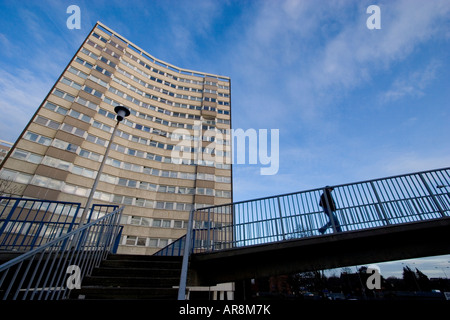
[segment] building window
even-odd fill
[[[84,66],[90,69],[94,68],[93,67],[93,64],[90,63],[78,57],[76,57],[75,61]]]
[[[58,190],[60,190],[64,184],[64,182],[59,180],[53,179],[47,177],[36,175],[35,175],[31,181],[30,183],[34,185],[48,188]]]
[[[86,92],[95,96],[99,98],[102,98],[102,92],[101,92],[90,87],[85,85],[83,89]]]
[[[52,146],[57,148],[60,149],[76,153],[78,149],[78,146],[65,141],[60,140],[58,139],[54,139]]]
[[[60,114],[65,115],[67,114],[68,110],[68,109],[62,107],[49,102],[47,102],[44,106],[45,108]]]
[[[59,81],[62,82],[64,84],[65,84],[77,90],[80,90],[81,88],[83,86],[79,84],[74,81],[64,77]]]
[[[24,139],[38,143],[43,145],[48,146],[51,144],[52,140],[52,139],[49,138],[29,131],[25,133],[24,138]]]
[[[135,216],[131,216],[130,224],[134,225],[145,226],[150,226],[150,221],[151,219],[143,217]]]
[[[94,161],[100,161],[101,157],[101,155],[87,150],[81,149],[79,153],[80,156],[86,158],[90,159]]]
[[[15,171],[6,169],[2,169],[0,173],[0,178],[7,180],[13,181],[19,183],[26,184],[30,183],[30,182],[33,177],[34,176]]]
[[[34,122],[47,127],[57,130],[59,129],[60,123],[49,119],[39,115],[35,118]]]
[[[71,66],[68,69],[68,71],[84,79],[87,79],[88,75],[85,73]]]
[[[96,60],[98,59],[98,56],[92,52],[86,49],[87,48],[82,48],[81,51],[82,52],[88,56],[89,56]]]
[[[174,223],[174,228],[181,229],[185,229],[187,226],[187,222],[185,221],[179,220],[175,220]]]
[[[66,171],[70,169],[70,163],[62,160],[47,156],[45,156],[43,162],[42,160],[42,164],[52,167],[57,168],[62,170],[66,170]]]
[[[13,158],[26,161],[32,163],[36,164],[40,164],[43,158],[41,155],[35,154],[34,153],[19,149],[16,149],[12,155]]]
[[[57,89],[55,89],[53,93],[54,95],[66,100],[70,102],[74,102],[75,98],[75,97],[61,90]]]
[[[143,237],[131,236],[126,236],[126,240],[125,244],[127,245],[140,246],[146,246],[146,242],[147,238]]]

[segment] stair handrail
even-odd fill
[[[188,272],[189,259],[190,255],[193,245],[192,241],[193,231],[193,224],[195,208],[190,211],[186,236],[183,256],[182,263],[182,267],[180,276],[180,280],[178,292],[178,300],[186,300],[186,291]]]

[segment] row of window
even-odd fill
[[[80,196],[87,197],[91,189],[89,189],[74,185],[71,185],[61,181],[47,177],[36,175],[35,176],[12,170],[6,169],[2,169],[0,172],[0,178],[11,181],[23,184],[30,184],[62,191],[63,192]],[[114,195],[97,191],[93,197],[97,199],[115,203],[129,205],[166,210],[189,211],[193,209],[192,204],[160,201],[155,201],[144,199],[118,195]],[[230,207],[219,208],[218,214],[230,214]],[[210,205],[196,204],[196,208],[207,207]],[[212,212],[216,212],[214,208]]]
[[[116,43],[112,39],[108,40],[95,32],[93,32],[93,36],[101,41],[105,43],[109,43],[113,46],[117,48],[130,58],[146,68],[154,72],[165,76],[171,79],[182,82],[198,84],[202,84],[203,82],[180,77],[165,72],[152,67],[140,59],[134,56],[130,53],[126,51],[124,47]],[[141,57],[143,56],[154,63],[160,64],[166,68],[174,69],[178,73],[184,73],[184,71],[165,65],[149,56],[144,52],[136,48],[132,45],[125,42],[123,43],[130,49],[134,51]],[[205,81],[205,84],[215,85],[221,88],[226,89],[230,88],[227,86],[221,86],[214,82],[209,81]],[[97,44],[90,40],[89,39],[87,43],[97,48],[98,44]],[[110,32],[106,30],[102,30],[107,33],[110,34]],[[189,75],[193,75],[192,72],[188,72]],[[103,45],[98,47],[103,48]],[[198,75],[203,77],[205,75]],[[227,78],[223,80],[228,81]]]
[[[175,149],[180,146],[168,144],[162,143],[140,137],[134,136],[140,143],[168,150]],[[215,141],[217,145],[229,145],[229,140],[215,139],[215,137],[206,135],[202,135],[203,141]],[[69,115],[82,121],[90,123],[91,118],[81,113],[71,110]],[[168,136],[172,136],[172,141],[182,138],[185,140],[198,140],[198,137],[189,135],[182,135],[175,133]],[[105,131],[110,132],[113,128],[97,121],[94,121],[93,126],[101,129]],[[148,129],[150,131],[151,127],[146,127],[139,124],[128,121],[125,123],[137,129],[145,131]],[[114,119],[115,115],[107,110],[100,108],[98,113],[109,118]],[[229,156],[229,152],[223,152],[220,147],[217,154],[221,156]],[[201,152],[212,154],[214,153],[214,149],[208,148],[212,150],[207,150],[207,148],[203,148]],[[121,135],[127,140],[129,140],[130,136],[122,131],[117,135]],[[191,150],[184,150],[182,151],[197,153],[198,151],[195,147]],[[193,126],[189,125],[185,125],[193,129],[197,130],[201,129],[196,125]],[[203,125],[202,129],[207,127],[209,131],[213,127]],[[155,123],[159,119],[155,117]],[[153,128],[152,132],[157,130]],[[182,150],[179,147],[178,150]]]
[[[36,175],[32,175],[7,169],[3,169],[0,173],[0,177],[8,180],[23,184],[29,184],[61,191],[67,193],[87,197],[90,190],[86,188],[78,187],[80,186],[71,185],[59,180],[53,179],[47,177]]]
[[[206,195],[227,198],[231,198],[231,192],[223,190],[217,190],[209,188],[195,188],[174,186],[160,185],[153,184],[148,182],[139,181],[131,179],[121,178],[112,175],[102,174],[100,180],[111,184],[134,188],[151,191],[178,194],[191,194]]]
[[[163,248],[170,244],[169,239],[154,238],[150,238],[137,236],[131,236],[127,235],[129,236],[124,236],[122,241],[122,245],[138,246],[142,247],[146,247]]]
[[[72,66],[68,67],[68,71],[84,79],[90,78],[93,81],[100,84],[105,87],[107,83],[91,75],[89,75],[77,69]],[[170,111],[163,111],[164,109],[160,107],[156,107],[148,104],[144,102],[141,102],[141,106],[151,110],[157,110],[160,112],[170,115]],[[201,110],[201,106],[188,105],[186,104],[174,103],[174,106],[186,109]],[[103,69],[98,66],[95,66],[95,69],[100,72],[106,75],[110,77],[113,75],[108,71]],[[229,110],[217,109],[218,114],[222,114],[229,115]],[[119,68],[119,72],[121,71],[126,72]],[[111,105],[113,103],[107,102]],[[105,96],[104,99],[108,99]],[[216,112],[216,109],[212,110]],[[184,117],[188,118],[187,116]],[[133,78],[136,79],[138,78]],[[172,115],[175,116],[177,115]]]
[[[141,173],[163,177],[167,178],[171,178],[191,180],[195,180],[196,178],[195,174],[191,173],[177,171],[163,170],[158,169],[136,164],[125,162],[115,159],[108,157],[106,164],[113,166],[117,168],[131,171]],[[230,169],[229,165],[223,164],[219,164],[215,167],[225,169]],[[199,174],[200,178],[202,174]]]
[[[88,197],[91,189],[69,184],[63,181],[39,175],[31,175],[7,169],[3,169],[0,174],[0,178],[24,184],[28,184],[60,191],[69,194],[71,194],[83,197]],[[193,209],[193,205],[189,203],[185,203],[161,201],[157,201],[133,197],[119,195],[98,191],[94,192],[94,199],[110,202],[118,204],[139,206],[154,209],[178,211],[190,211]]]
[[[188,100],[198,101],[202,101],[201,97],[186,95],[173,92],[157,86],[154,86],[138,78],[119,67],[116,69],[119,73],[136,82],[142,86],[151,90],[161,93],[165,94],[172,97]],[[164,84],[176,89],[192,92],[200,93],[204,92],[217,94],[220,97],[224,97],[229,98],[229,93],[218,93],[217,91],[205,89],[205,90],[186,87],[180,86],[176,86],[167,82],[146,74],[145,72],[141,72],[141,74],[158,83]],[[149,94],[144,92],[121,79],[115,78],[113,80],[130,90],[138,94],[148,98],[156,100],[153,96]],[[221,105],[229,106],[229,102],[221,100],[211,100],[208,98],[204,98],[203,101],[217,102]],[[136,71],[136,67],[125,61],[121,60],[119,61],[127,67]]]
[[[100,122],[94,120],[90,117],[73,109],[69,111],[66,109],[49,102],[47,102],[44,107],[60,114],[67,114],[82,121],[90,124],[95,127],[111,133],[112,127]],[[164,149],[170,150],[174,149],[174,145],[158,143],[158,142],[136,136],[132,136],[134,140],[138,141],[142,144],[153,146],[157,146]],[[41,116],[36,116],[35,122],[53,129],[58,130],[60,125],[60,123]],[[65,131],[82,137],[86,137],[86,133],[85,131],[67,124],[62,124],[64,125],[60,128]],[[114,119],[115,115],[112,113],[100,108],[98,113],[109,118]],[[122,135],[122,137],[128,140],[130,139],[130,135],[122,131],[117,135]],[[226,140],[217,139],[215,144],[229,144]],[[134,128],[143,129],[142,125],[134,124]],[[206,141],[214,141],[213,139],[205,140],[206,136],[202,138]],[[180,138],[179,135],[175,135],[177,141]],[[132,121],[126,123],[133,125]],[[195,140],[196,137],[190,138]],[[191,137],[189,136],[185,138]]]
[[[191,124],[180,123],[167,121],[160,118],[141,113],[137,113],[134,109],[129,110],[135,115],[139,114],[139,117],[164,125],[178,128],[193,129],[197,129]],[[75,101],[80,104],[89,106],[91,108],[98,108],[97,104],[93,104],[82,98],[78,97],[77,98],[59,89],[55,89],[54,92],[55,95],[71,102]],[[150,132],[164,136],[169,137],[169,133],[159,129],[153,128],[132,122],[125,118],[124,124],[146,132]],[[61,114],[67,114],[68,110],[65,108],[61,107],[47,101],[45,107]],[[107,111],[99,107],[99,113],[112,119],[115,119],[115,114]],[[83,90],[91,94],[96,95],[102,93],[84,85]],[[80,87],[82,86],[73,81],[66,78],[63,78],[64,83],[73,86]],[[111,99],[105,97],[104,101],[114,106],[119,104]],[[230,124],[230,120],[218,119],[218,123]],[[81,118],[80,119],[89,123],[91,119],[85,116],[85,119]],[[212,126],[203,128],[206,130],[209,129],[216,129]],[[78,118],[79,114],[72,117]],[[180,113],[174,113],[179,117]],[[191,116],[194,120],[197,117]],[[111,126],[107,128],[111,131]]]
[[[106,146],[106,140],[102,139],[91,134],[87,134],[86,131],[65,123],[61,125],[57,122],[38,115],[35,120],[35,122],[45,126],[47,126],[56,130],[60,127],[64,131],[84,138],[88,141],[104,146]],[[125,147],[114,143],[111,147],[114,150],[129,155],[156,161],[170,163],[179,163],[180,159],[173,159],[170,157],[159,156],[152,153]],[[197,153],[199,149],[190,147],[167,144],[134,136],[134,140],[138,140],[137,142],[159,148],[169,150],[176,150],[186,152]],[[200,151],[204,154],[211,154],[215,153],[220,156],[226,155],[228,153],[212,148],[202,147]],[[69,113],[69,115],[86,122],[90,122],[91,118],[72,109]],[[79,155],[93,159],[93,160],[101,158],[96,155],[92,158],[87,155],[86,151],[75,149],[74,145],[70,145],[70,151],[75,152]],[[194,160],[190,159],[185,159],[184,164],[193,164]],[[122,130],[117,135],[121,136],[123,135],[129,139],[129,135],[124,133]],[[109,132],[110,127],[103,124],[101,127]],[[99,127],[100,123],[95,121],[94,120],[93,127]],[[67,146],[60,146],[61,150]]]
[[[193,96],[185,95],[180,95],[164,89],[156,87],[150,84],[146,83],[146,87],[156,91],[161,92],[169,96],[190,100],[197,101],[202,101],[202,98]],[[160,79],[154,77],[141,70],[137,67],[130,63],[126,61],[121,59],[120,63],[132,70],[137,72],[143,76],[149,79],[158,83],[164,84],[168,85],[167,82]],[[216,102],[220,105],[230,106],[228,101],[220,100]],[[168,104],[173,105],[173,101],[167,101],[160,97],[158,101]],[[159,97],[155,97],[154,100]]]
[[[171,96],[175,96],[176,94],[165,89],[158,87],[152,85],[133,75],[122,68],[118,67],[117,70],[119,73],[123,75],[144,87],[155,91],[170,95]],[[204,90],[190,87],[178,86],[162,80],[158,78],[153,77],[145,73],[141,72],[141,74],[153,81],[162,84],[166,85],[172,88],[184,91],[199,93],[202,93]],[[126,61],[121,60],[121,63],[130,68],[134,70],[134,66]],[[141,90],[140,94],[143,95],[143,93]],[[196,100],[194,99],[188,99],[191,100]]]
[[[157,201],[141,198],[126,196],[104,192],[96,191],[94,194],[94,199],[102,200],[102,201],[115,203],[117,204],[130,205],[152,209],[168,210],[173,211],[190,211],[193,209],[193,205],[189,203],[174,202],[162,201]]]
[[[168,163],[174,163],[190,165],[197,165],[214,166],[220,169],[230,169],[230,165],[225,163],[218,162],[216,163],[209,159],[178,159],[159,156],[151,153],[124,147],[113,143],[111,147],[117,151],[130,155],[156,161]],[[58,139],[54,139],[52,144],[52,139],[27,130],[23,138],[46,146],[53,146],[60,149],[76,153],[81,156],[96,161],[101,161],[101,155],[91,151],[83,149],[77,145],[64,141]],[[87,133],[83,130],[64,123],[61,130],[86,138],[89,141],[105,146],[107,141]],[[52,124],[53,127],[57,127],[58,123],[39,115],[39,122],[42,124]],[[124,163],[124,168],[130,170],[139,172],[142,168],[142,166]],[[106,126],[109,131],[112,128],[94,120],[93,126],[104,130]],[[166,148],[168,145],[156,142],[156,147]],[[116,161],[109,159],[107,160],[112,162],[116,165]],[[208,151],[205,147],[204,152]],[[119,135],[124,132],[120,131]]]
[[[178,94],[172,92],[149,84],[144,82],[144,86],[150,89],[173,97],[187,100],[200,101],[204,100],[207,101],[216,102],[220,105],[230,106],[228,101],[217,100],[213,98],[204,98],[186,95]],[[168,102],[167,100],[160,97],[154,96],[144,92],[130,85],[122,80],[115,78],[112,79],[140,95],[154,100],[173,105],[174,102]],[[136,67],[126,61],[120,60],[120,62],[129,68],[138,72],[153,81],[166,84],[166,82],[152,76],[140,70]],[[109,60],[104,57],[99,57],[88,50],[83,48],[82,52],[87,55],[100,60],[114,68],[116,68],[116,64]],[[90,69],[94,68],[94,65],[83,59],[79,57],[76,57],[75,61],[86,67]],[[140,105],[142,102],[130,96],[127,96],[128,100],[138,105]],[[227,96],[227,94],[222,94],[223,97]],[[122,69],[122,74],[124,74]]]
[[[156,218],[151,218],[136,216],[132,216],[122,215],[120,224],[127,224],[139,226],[151,227],[166,228],[185,229],[187,226],[187,221],[181,220],[171,220]]]
[[[27,151],[20,149],[16,149],[11,156],[14,158],[36,164],[43,164],[52,167],[71,172],[72,173],[90,178],[95,178],[96,171],[86,168],[78,166],[66,161],[48,156],[43,157],[43,156]],[[105,174],[102,174],[101,180],[113,184],[137,188],[152,191],[185,194],[195,194],[195,189],[186,187],[177,187],[173,186],[157,185],[146,182],[121,178]],[[197,173],[197,175],[188,172],[186,175],[179,175],[191,180],[202,180],[213,181],[223,183],[231,183],[231,177],[213,175],[204,173]],[[166,177],[174,177],[174,174],[168,171],[161,173],[161,176]],[[161,170],[155,169],[151,170],[152,175],[159,175]],[[86,153],[87,158],[88,154],[85,150],[81,150]],[[223,197],[230,197],[231,195]],[[204,194],[202,191],[200,194]]]
[[[207,81],[204,82],[190,79],[177,77],[161,70],[155,68],[147,64],[143,61],[131,54],[127,52],[125,52],[125,56],[129,57],[129,58],[143,66],[147,69],[153,72],[170,78],[171,79],[175,80],[180,82],[189,83],[200,85],[206,84],[209,85],[216,86],[221,89],[229,90],[229,86],[219,85],[215,82]],[[171,86],[173,84],[169,83],[167,85]],[[149,76],[145,74],[144,76],[148,77]],[[138,70],[139,73],[144,72],[144,71],[139,72]]]
[[[99,180],[112,184],[151,191],[168,193],[187,194],[203,194],[226,198],[231,198],[231,192],[227,191],[201,188],[194,188],[163,185],[158,185],[148,182],[121,178],[102,173]],[[12,155],[13,158],[37,164],[43,163],[42,164],[55,168],[68,171],[74,174],[94,179],[96,174],[96,171],[86,168],[80,167],[66,161],[47,156],[43,157],[25,150],[16,149]],[[231,179],[227,177],[217,176],[218,180],[224,182],[230,182]]]
[[[151,238],[136,236],[127,235],[122,238],[121,244],[123,245],[143,247],[163,248],[172,243],[172,239],[155,238]],[[210,240],[202,239],[198,239],[194,241],[196,247],[209,247],[213,246],[218,249],[226,248],[227,245],[222,242],[217,242]]]

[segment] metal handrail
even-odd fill
[[[44,244],[72,230],[76,225],[76,218],[80,208],[80,203],[43,200],[26,198],[6,197],[0,197],[0,250],[19,251],[27,251]]]
[[[25,300],[44,299],[56,300],[68,298],[72,289],[78,288],[85,276],[91,274],[93,268],[99,265],[101,261],[105,259],[110,252],[114,252],[117,244],[116,238],[121,230],[119,223],[123,208],[115,206],[115,210],[66,234],[5,263],[0,266],[0,296],[4,300],[13,300],[20,299]],[[69,274],[74,270],[74,274]]]
[[[445,168],[333,186],[332,196],[336,204],[335,219],[329,219],[328,215],[319,204],[321,196],[326,189],[321,188],[239,202],[196,209],[194,213],[194,223],[195,235],[193,252],[207,252],[297,238],[321,235],[321,230],[326,234],[378,227],[395,224],[441,218],[449,216],[450,208],[450,189],[438,188],[439,185],[450,185],[450,168]],[[328,223],[328,229],[321,228]]]
[[[192,237],[192,241],[185,241],[184,258],[188,259],[191,253],[201,253],[288,240],[334,233],[374,228],[397,224],[443,218],[450,216],[450,168],[444,168],[363,181],[333,186],[333,199],[336,204],[336,210],[331,214],[326,212],[323,207],[332,205],[326,200],[324,206],[319,205],[321,195],[325,192],[325,188],[320,188],[238,202],[195,209],[190,215],[187,236]],[[179,299],[184,299],[185,293],[182,288],[187,286],[180,284]],[[182,271],[183,282],[187,279],[187,265]],[[168,253],[171,249],[165,248],[164,252]]]

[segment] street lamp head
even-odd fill
[[[120,122],[126,117],[130,115],[130,112],[128,108],[119,105],[114,108],[114,110],[117,114],[117,116],[116,118],[118,122]]]

